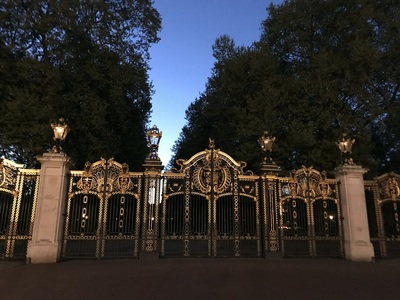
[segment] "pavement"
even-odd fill
[[[338,259],[302,259],[298,258],[270,260],[262,259],[183,259],[135,260],[79,260],[67,261],[55,264],[25,264],[21,262],[0,262],[0,298],[9,300],[18,299],[77,299],[165,299],[220,299],[348,299],[394,299],[398,297],[400,278],[400,260],[395,259],[372,262],[354,262]]]

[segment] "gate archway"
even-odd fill
[[[187,257],[237,257],[250,256],[257,257],[261,256],[260,213],[258,176],[243,171],[245,163],[237,162],[225,153],[215,148],[211,144],[209,149],[198,153],[188,160],[179,160],[180,171],[164,173],[164,180],[161,226],[161,256],[166,257],[182,256]]]

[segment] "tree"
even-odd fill
[[[217,146],[239,160],[246,160],[251,168],[257,169],[260,161],[256,140],[266,129],[277,138],[273,152],[273,159],[287,171],[305,165],[331,172],[340,161],[340,154],[334,142],[345,132],[356,138],[356,144],[353,148],[355,161],[370,169],[370,176],[385,170],[400,170],[396,162],[399,144],[399,126],[393,122],[399,114],[398,72],[399,64],[391,65],[390,61],[398,62],[395,49],[399,44],[399,24],[395,16],[400,6],[388,1],[335,1],[298,0],[284,2],[281,6],[270,5],[269,16],[262,24],[261,38],[250,47],[233,47],[229,41],[218,40],[214,45],[217,60],[205,91],[196,102],[201,100],[202,111],[196,112],[197,117],[193,118],[191,109],[187,113],[188,123],[184,128],[192,140],[204,140],[204,136],[199,137],[198,131],[189,129],[199,127],[198,124],[212,124],[211,134],[215,136]],[[175,146],[178,154],[188,152],[185,135],[181,135]]]
[[[74,0],[70,1],[43,0],[39,1],[1,1],[0,10],[1,72],[7,75],[0,85],[1,103],[6,108],[0,117],[1,136],[0,145],[4,154],[15,153],[14,157],[30,165],[35,163],[34,156],[49,148],[51,144],[50,120],[63,116],[71,127],[64,149],[76,162],[76,167],[82,167],[85,161],[94,161],[102,157],[113,157],[117,160],[126,162],[133,168],[140,167],[147,153],[145,132],[151,110],[151,101],[152,87],[148,77],[149,47],[159,39],[157,34],[160,29],[161,19],[150,0],[100,1]]]
[[[384,159],[396,152],[396,147],[383,147],[385,139],[398,144],[398,138],[384,134],[389,127],[384,123],[396,112],[391,102],[399,103],[398,85],[399,81],[398,74],[398,64],[390,65],[389,61],[396,61],[394,46],[399,44],[399,23],[395,16],[400,6],[392,1],[352,1],[348,2],[334,1],[289,1],[281,7],[270,7],[270,18],[265,21],[262,42],[270,44],[285,73],[294,74],[296,82],[303,80],[308,96],[313,91],[312,87],[324,88],[324,92],[317,98],[328,99],[332,108],[341,108],[336,112],[337,118],[332,124],[333,129],[345,131],[357,138],[356,155],[360,162],[371,169],[371,174],[376,173],[377,169],[381,171],[398,168],[393,159]],[[321,109],[328,107],[324,104]],[[398,126],[394,127],[398,133]]]

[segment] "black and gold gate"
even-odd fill
[[[142,173],[135,173],[129,172],[128,165],[115,162],[112,158],[108,160],[103,159],[93,164],[87,163],[84,171],[71,171],[68,199],[67,204],[62,256],[66,258],[92,258],[137,257],[138,253],[140,229],[140,216],[141,204],[140,199],[142,179]]]
[[[164,173],[162,213],[161,220],[161,257],[239,257],[248,256],[257,257],[261,256],[261,250],[258,188],[259,190],[258,177],[244,172],[245,163],[238,163],[225,153],[214,148],[211,142],[210,148],[195,155],[188,160],[179,160],[180,171]]]
[[[31,240],[33,227],[39,182],[39,170],[22,169],[23,165],[16,164],[6,159],[1,159],[0,162],[0,259],[26,259],[28,241]]]
[[[343,247],[341,212],[339,197],[339,184],[337,180],[327,178],[324,172],[319,172],[311,167],[309,168],[304,167],[296,171],[292,171],[290,178],[279,178],[279,209],[280,213],[279,225],[281,240],[281,248],[285,256],[317,256],[342,257],[344,252]]]
[[[375,180],[365,182],[366,194],[366,203],[371,241],[374,247],[375,257],[400,257],[400,175],[392,172],[393,173],[387,173],[373,179]]]

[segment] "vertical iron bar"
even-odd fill
[[[98,241],[97,240],[98,245],[99,246],[95,248],[98,249],[98,250],[96,254],[97,258],[100,259],[104,257],[105,243],[105,236],[107,217],[107,192],[108,176],[109,160],[105,160],[104,175],[104,180],[103,189],[101,192],[102,195],[100,199],[99,209],[98,216],[99,214],[99,219],[98,223],[99,225],[97,237]]]
[[[217,222],[216,215],[216,203],[214,203],[214,149],[212,148],[209,150],[211,151],[210,162],[210,168],[211,172],[210,177],[210,184],[211,188],[210,193],[210,200],[212,207],[212,217],[213,223],[212,221],[211,240],[211,246],[213,250],[212,252],[212,256],[216,256],[217,255],[216,250],[216,245],[215,236],[217,233],[217,229],[216,220]]]
[[[314,220],[313,205],[315,205],[315,202],[311,202],[310,183],[311,178],[309,173],[307,174],[306,172],[307,186],[307,206],[306,204],[307,211],[307,221],[309,228],[308,227],[309,242],[310,256],[315,256],[316,255],[316,251],[315,246],[316,248],[314,229]]]

